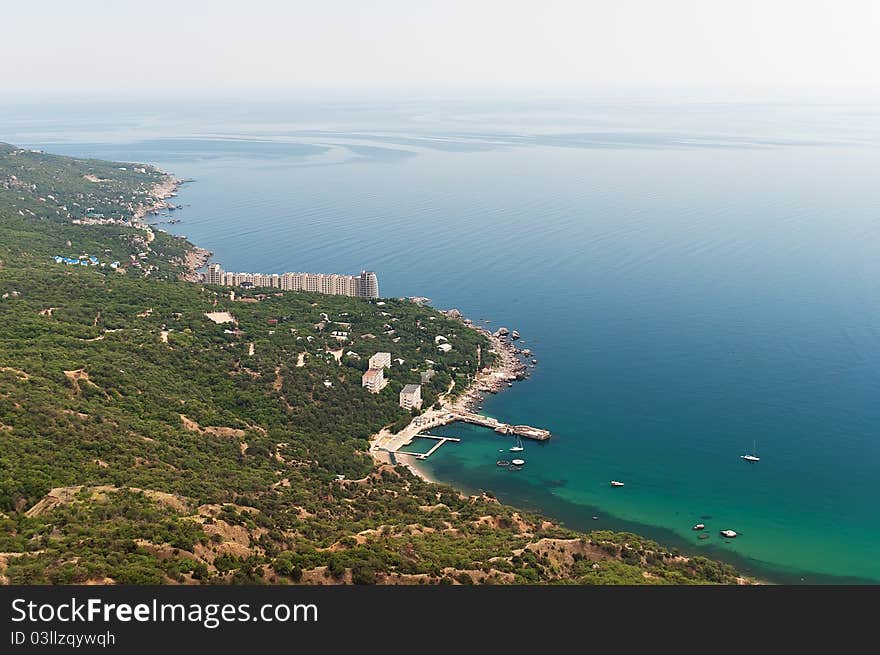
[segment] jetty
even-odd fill
[[[446,442],[459,442],[460,439],[453,437],[445,437],[429,434],[428,430],[460,421],[489,428],[502,435],[515,435],[525,438],[543,442],[548,441],[552,433],[548,430],[525,425],[511,425],[477,413],[444,405],[442,409],[430,409],[423,414],[414,418],[410,424],[396,434],[384,429],[371,445],[370,450],[382,460],[394,464],[398,463],[395,455],[406,455],[422,460],[426,459]],[[417,436],[437,440],[436,444],[427,453],[419,453],[408,450]]]
[[[501,422],[496,419],[472,412],[453,412],[451,421],[459,421],[490,428],[499,434],[510,435],[515,435],[526,438],[539,441],[544,441],[549,440],[551,436],[551,431],[526,425],[513,425]]]
[[[398,455],[409,455],[421,460],[425,460],[447,442],[460,442],[459,438],[434,435],[423,433],[416,435],[408,442],[393,452]],[[413,440],[418,437],[435,440],[437,442],[426,453],[411,452],[401,450],[402,447],[411,445]]]

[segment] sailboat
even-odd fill
[[[516,438],[516,445],[509,448],[510,453],[511,452],[520,452],[524,451],[524,449],[521,438],[518,435]]]
[[[753,445],[753,450],[751,454],[741,455],[741,459],[745,461],[752,462],[759,462],[760,458],[756,454],[756,441]]]

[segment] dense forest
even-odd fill
[[[403,467],[377,466],[368,454],[369,436],[388,426],[406,426],[412,415],[397,405],[398,391],[430,367],[437,373],[423,389],[427,407],[453,382],[461,391],[477,370],[477,347],[488,353],[485,337],[438,311],[403,300],[372,301],[299,292],[236,291],[180,281],[188,243],[157,230],[148,240],[144,228],[127,224],[139,209],[154,203],[153,188],[167,177],[150,166],[58,157],[0,144],[0,580],[7,583],[398,583],[405,584],[558,583],[615,584],[733,582],[740,580],[731,566],[696,557],[686,557],[635,535],[609,532],[575,533],[543,518],[501,504],[490,494],[467,497],[447,486],[425,483]],[[361,389],[361,376],[372,353],[391,351],[390,385],[377,395]],[[89,214],[119,217],[119,225],[80,225],[72,221]],[[98,264],[71,265],[52,259],[95,255]],[[442,354],[434,343],[442,334],[454,348]],[[208,313],[228,312],[234,320],[217,324]]]

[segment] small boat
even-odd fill
[[[594,515],[593,517],[592,515],[592,520],[599,520],[599,516]]]
[[[512,382],[508,382],[507,386],[510,388],[511,387],[513,387],[513,383]]]
[[[619,481],[613,480],[611,480],[610,485],[614,487],[623,487],[624,483]]]
[[[497,460],[496,465],[500,467],[505,467],[510,466],[511,462],[507,460]]]
[[[736,538],[737,534],[735,531],[727,529],[728,530],[721,530],[720,533],[723,537],[732,539],[732,538]]]
[[[756,454],[756,441],[753,445],[753,450],[751,454],[741,455],[741,459],[745,461],[752,462],[759,462],[760,458]]]
[[[512,461],[511,459],[511,464],[515,466],[521,466],[525,464],[525,460],[521,459],[513,459]]]
[[[692,529],[692,530],[697,531],[704,530],[706,526],[702,523],[697,523],[699,524],[694,525]]]
[[[509,448],[510,453],[511,452],[520,452],[524,451],[524,448],[522,444],[522,439],[518,436],[517,435],[516,441],[516,445]]]

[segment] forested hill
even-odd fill
[[[16,147],[0,142],[0,260],[19,267],[44,264],[55,255],[65,257],[92,256],[107,264],[117,261],[141,274],[148,272],[157,277],[176,277],[183,269],[185,253],[192,245],[161,231],[133,229],[129,226],[138,211],[157,205],[162,201],[154,194],[157,187],[173,188],[175,179],[149,165],[64,157]],[[76,225],[75,221],[112,222],[116,224]]]
[[[465,498],[446,486],[426,484],[401,467],[376,468],[368,455],[368,437],[386,425],[404,426],[412,417],[397,406],[397,393],[432,362],[436,373],[425,393],[429,404],[454,379],[461,390],[475,371],[477,346],[488,347],[482,336],[435,310],[392,299],[379,302],[295,292],[230,297],[226,290],[176,280],[187,244],[157,231],[149,241],[144,229],[123,224],[148,203],[163,174],[148,166],[70,159],[0,145],[0,450],[0,580],[9,583],[418,583],[485,583],[560,582],[603,583],[734,582],[737,574],[728,566],[700,558],[685,558],[634,535],[601,532],[583,536],[499,503],[489,495]],[[376,396],[361,388],[360,377],[370,354],[389,350],[395,358],[388,387]],[[73,224],[79,210],[125,219],[114,226]],[[435,336],[444,335],[454,347],[446,354],[436,350]],[[219,324],[206,314],[228,312],[233,321]]]

